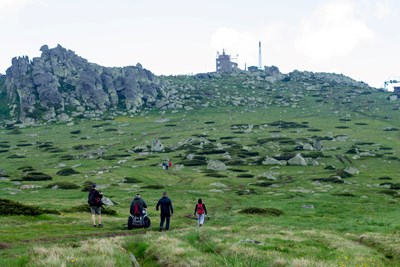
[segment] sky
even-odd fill
[[[5,74],[13,57],[26,55],[30,58],[41,56],[40,47],[46,43],[51,48],[59,44],[91,62],[110,67],[120,67],[139,64],[157,75],[191,74],[215,71],[216,54],[224,49],[238,64],[239,68],[258,65],[258,41],[262,43],[262,64],[266,66],[277,66],[284,74],[294,70],[339,73],[367,83],[371,86],[381,88],[386,80],[400,80],[400,1],[394,0],[218,0],[187,1],[179,0],[27,0],[0,0],[0,73]]]

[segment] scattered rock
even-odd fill
[[[212,170],[221,171],[225,171],[227,168],[227,166],[222,162],[218,160],[210,160],[207,165],[207,169]]]
[[[296,156],[295,157],[288,160],[288,164],[294,166],[307,166],[307,162],[306,161],[301,155],[302,154],[296,154]]]
[[[262,162],[263,165],[282,165],[284,164],[280,161],[271,157],[267,156],[266,157]]]

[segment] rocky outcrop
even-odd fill
[[[341,74],[294,71],[285,75],[275,66],[266,66],[262,69],[253,68],[248,71],[236,70],[229,74],[211,73],[175,76],[156,76],[140,65],[116,68],[103,67],[93,63],[60,46],[50,49],[46,45],[41,48],[42,55],[31,60],[27,57],[17,57],[12,60],[12,65],[4,76],[0,75],[0,118],[18,119],[24,123],[31,123],[37,121],[58,121],[67,122],[75,117],[93,119],[106,116],[128,115],[157,108],[164,116],[166,109],[174,112],[178,110],[187,111],[200,108],[227,106],[245,107],[249,109],[275,106],[295,109],[300,108],[308,108],[310,100],[314,99],[316,104],[335,103],[335,108],[356,108],[354,103],[363,102],[368,94],[378,94],[378,90],[375,90],[362,82],[358,82]],[[312,146],[306,144],[306,150],[322,150],[321,144],[317,140]],[[255,125],[244,129],[236,129],[245,133],[257,130]],[[266,159],[264,164],[271,164]]]
[[[80,57],[73,52],[60,46],[50,49],[45,45],[41,47],[41,56],[30,60],[27,56],[13,58],[11,67],[7,69],[5,85],[9,101],[18,103],[20,120],[27,123],[40,119],[49,120],[61,117],[65,118],[67,113],[73,116],[83,116],[91,111],[97,111],[96,114],[102,114],[106,111],[121,108],[129,112],[134,112],[143,106],[150,107],[155,106],[158,97],[163,97],[165,93],[163,86],[157,77],[140,65],[118,68],[109,68],[90,63],[85,59]]]

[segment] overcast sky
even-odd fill
[[[296,69],[318,72],[330,72],[341,73],[376,87],[383,87],[383,81],[390,79],[400,79],[400,1],[396,0],[240,0],[205,0],[199,1],[161,0],[157,1],[145,0],[0,0],[0,73],[4,73],[11,64],[12,57],[26,55],[32,58],[40,55],[39,48],[46,43],[51,48],[59,44],[74,51],[80,56],[103,66],[121,66],[135,65],[139,62],[146,68],[159,75],[199,73],[215,71],[215,62],[216,52],[225,49],[227,53],[237,58],[239,67],[258,65],[258,41],[262,41],[262,63],[267,66],[276,65],[284,74]]]

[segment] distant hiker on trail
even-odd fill
[[[101,200],[103,196],[102,193],[96,190],[97,185],[93,184],[88,196],[88,203],[90,206],[92,217],[93,226],[97,228],[95,215],[98,214],[98,227],[103,227],[101,215],[101,208],[103,204]]]
[[[133,216],[142,216],[143,210],[143,208],[147,208],[147,206],[146,202],[142,199],[140,194],[136,194],[136,195],[132,201],[130,207],[130,215]]]
[[[160,198],[156,206],[156,209],[158,212],[159,208],[160,207],[161,207],[160,216],[160,227],[159,231],[161,231],[163,230],[164,222],[166,219],[166,223],[165,230],[169,230],[170,222],[170,216],[172,216],[173,212],[173,208],[171,200],[167,197],[167,193],[165,192],[163,192],[163,194],[162,198]]]
[[[172,161],[170,159],[168,162],[168,166],[171,170],[172,166]]]
[[[194,214],[195,216],[197,212],[198,222],[198,227],[203,226],[204,222],[205,215],[207,215],[207,212],[205,204],[202,203],[202,199],[200,198],[199,197],[198,202],[195,207]]]

